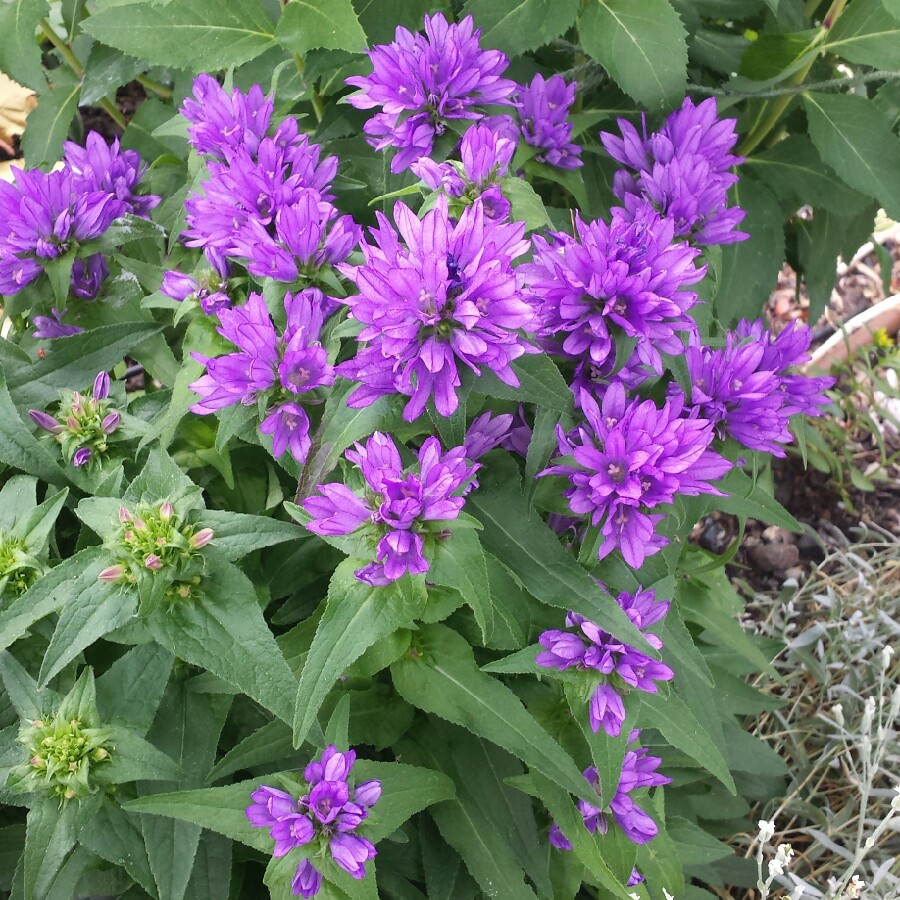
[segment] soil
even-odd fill
[[[122,135],[122,130],[103,108],[91,106],[82,106],[79,110],[84,132],[97,131],[109,142]],[[146,97],[143,87],[138,82],[134,81],[118,89],[116,97],[116,106],[128,122],[131,118]]]

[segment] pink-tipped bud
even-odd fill
[[[194,549],[199,549],[207,545],[212,540],[214,533],[212,528],[204,528],[194,534],[189,540],[189,545]]]
[[[74,416],[68,415],[66,418],[66,427],[71,431],[76,432],[79,428],[79,424],[77,420]]]
[[[132,520],[133,524],[134,530],[141,532],[147,529],[146,523],[140,518],[135,516]]]
[[[174,514],[174,508],[170,502],[166,501],[161,504],[159,512],[160,518],[165,522],[169,522]]]
[[[103,420],[101,426],[102,432],[107,435],[111,434],[118,428],[121,423],[121,415],[119,412],[115,411],[108,414]]]
[[[156,554],[149,554],[146,558],[144,562],[146,568],[152,571],[158,571],[162,566],[162,561]]]
[[[29,413],[30,418],[40,427],[52,433],[57,434],[63,430],[63,426],[52,416],[44,411],[31,409]]]
[[[31,758],[30,763],[32,767],[39,768],[43,766],[45,761],[40,755],[36,755]]]
[[[117,564],[106,568],[101,571],[98,576],[98,579],[109,582],[114,582],[122,579],[125,573],[124,566]]]
[[[110,382],[109,375],[104,371],[97,374],[95,379],[92,392],[95,400],[102,400],[108,398],[110,387]]]
[[[118,517],[120,522],[124,524],[128,523],[133,521],[133,516],[129,510],[123,506],[119,510]]]

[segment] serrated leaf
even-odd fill
[[[156,781],[173,781],[183,777],[185,773],[170,757],[143,738],[132,729],[118,725],[112,725],[110,742],[113,748],[108,761],[101,770],[105,781],[112,784],[122,784],[139,780]]]
[[[519,379],[519,387],[513,387],[504,383],[487,367],[483,367],[481,377],[475,380],[475,390],[488,396],[520,402],[530,402],[562,412],[570,412],[573,404],[573,396],[557,367],[547,354],[527,354],[512,362],[511,367]]]
[[[311,536],[308,531],[294,523],[281,521],[270,517],[245,514],[223,510],[206,510],[203,515],[202,521],[204,526],[212,527],[214,534],[212,544],[218,552],[230,561],[235,561],[256,550],[299,539],[307,539]]]
[[[844,178],[849,185],[867,196],[875,197],[883,206],[889,216],[900,219],[900,140],[891,131],[887,120],[879,109],[866,98],[855,95],[811,93],[803,94],[803,103],[807,113],[810,136],[823,160]]]
[[[222,564],[203,580],[203,597],[194,602],[170,605],[162,614],[154,616],[149,623],[153,636],[177,657],[206,669],[227,681],[287,722],[292,718],[292,699],[296,693],[296,682],[262,615],[252,584],[244,573],[232,565]]]
[[[317,716],[323,701],[345,669],[379,639],[402,627],[410,627],[424,606],[426,599],[425,589],[409,593],[413,583],[409,576],[388,587],[373,587],[355,578],[353,572],[360,562],[349,559],[340,564],[332,577],[325,609],[304,664],[296,694],[293,723],[294,741],[296,746],[304,741]],[[405,590],[403,582],[409,582]]]
[[[68,480],[58,461],[33,435],[22,419],[7,387],[5,371],[0,367],[0,462],[19,470],[26,472],[52,484],[61,484]]]
[[[99,573],[108,561],[106,554],[98,548],[91,547],[84,550],[65,560],[34,583],[31,588],[0,612],[0,649],[8,647],[19,638],[36,622],[55,611],[75,594],[76,596],[95,582]]]
[[[693,822],[678,816],[669,818],[667,825],[667,832],[675,847],[676,852],[683,866],[688,867],[703,865],[729,857],[734,851],[722,842],[717,840]]]
[[[49,8],[47,0],[10,0],[0,4],[0,32],[5,37],[0,44],[0,70],[22,85],[38,90],[45,85],[46,81],[42,65],[42,54],[36,38],[36,31],[40,21],[47,13]]]
[[[589,0],[579,19],[580,36],[585,51],[604,66],[623,91],[649,108],[675,104],[683,96],[686,77],[687,57],[686,32],[678,15],[667,0]]]
[[[67,803],[60,810],[58,798],[43,795],[28,811],[26,839],[23,861],[24,875],[24,900],[43,900],[47,895],[56,877],[76,843],[78,810],[80,805],[95,798]]]
[[[78,108],[81,85],[79,81],[65,68],[61,67],[53,70],[52,75],[53,82],[48,89],[42,91],[37,108],[29,115],[26,129],[22,137],[22,149],[27,167],[56,162],[60,158],[63,144]]]
[[[18,519],[12,533],[24,540],[26,552],[33,554],[39,554],[45,550],[50,536],[54,529],[57,518],[64,505],[68,495],[68,487],[48,497],[40,504],[34,507]]]
[[[219,0],[172,0],[164,5],[152,4],[137,0],[123,7],[100,9],[82,24],[83,29],[99,41],[152,64],[188,69],[194,72],[213,71],[243,64],[255,58],[274,45],[274,25],[257,0],[231,0],[225,5]]]
[[[833,53],[851,62],[882,69],[893,70],[900,68],[900,20],[889,12],[881,0],[855,0],[843,12],[830,30],[826,39],[820,46],[820,50]]]
[[[747,214],[740,227],[752,236],[748,239],[723,248],[721,277],[715,300],[716,314],[724,324],[732,324],[743,318],[756,319],[776,282],[776,278],[784,260],[784,234],[782,213],[777,199],[763,183],[751,178],[746,178],[733,188],[729,196],[730,202],[743,207]]]
[[[573,24],[579,8],[579,0],[558,0],[552,4],[543,0],[467,0],[463,13],[472,15],[477,26],[482,29],[481,46],[494,47],[513,57],[541,47],[562,34]]]
[[[718,779],[732,794],[736,794],[735,784],[722,753],[682,699],[671,690],[668,696],[646,693],[642,694],[643,721],[646,726],[656,728],[672,746],[688,755]]]
[[[153,644],[137,645],[121,657],[96,680],[97,702],[101,720],[105,723],[121,723],[127,725],[141,735],[145,734],[150,727],[167,684],[174,660],[171,653],[164,648]]]
[[[449,539],[440,540],[427,577],[429,582],[457,589],[473,611],[485,642],[490,638],[494,627],[494,616],[491,592],[485,558],[477,533],[471,529],[455,529]]]
[[[749,517],[780,526],[787,530],[799,533],[804,529],[799,521],[776,500],[764,490],[761,484],[753,481],[745,472],[735,468],[716,485],[729,496],[715,499],[715,505],[722,510],[738,516]]]
[[[366,36],[359,22],[350,0],[292,0],[285,7],[277,27],[275,37],[280,44],[291,52],[303,56],[311,49],[344,50],[355,54],[366,49]]]
[[[510,176],[501,180],[501,189],[505,197],[509,200],[511,207],[510,217],[512,221],[521,221],[526,223],[526,230],[536,230],[550,227],[551,223],[543,202],[533,188],[524,178]]]
[[[406,701],[423,710],[466,728],[509,751],[530,767],[542,772],[569,791],[587,799],[591,796],[586,782],[568,755],[528,712],[514,693],[499,681],[481,671],[476,664],[469,644],[450,628],[439,624],[421,627],[414,650],[390,666],[395,688]]]
[[[481,539],[485,549],[516,573],[534,597],[551,606],[567,610],[575,610],[632,646],[652,652],[643,636],[634,626],[615,601],[561,546],[556,535],[536,515],[530,519],[520,492],[509,485],[495,485],[484,479],[479,490],[471,495],[468,502],[484,526]]]
[[[297,766],[301,765],[301,754],[294,750],[292,739],[292,728],[280,720],[276,719],[267,723],[246,737],[233,747],[218,761],[209,774],[209,781],[216,781],[243,769],[250,769],[263,764],[288,760],[291,756],[296,756]]]
[[[21,720],[29,720],[39,719],[45,712],[44,692],[39,690],[37,684],[17,659],[8,651],[0,651],[0,674],[7,697]]]

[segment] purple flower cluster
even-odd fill
[[[615,173],[613,191],[625,204],[625,213],[632,216],[646,200],[665,216],[673,220],[677,236],[689,236],[697,244],[725,244],[745,240],[749,235],[735,229],[746,214],[740,207],[727,207],[727,190],[739,180],[731,169],[744,161],[730,152],[737,140],[734,118],[719,120],[716,99],[709,98],[696,105],[687,97],[681,108],[672,113],[659,131],[647,136],[645,126],[643,136],[626,120],[618,119],[621,137],[603,132],[600,137],[608,153],[627,168]]]
[[[193,357],[206,366],[207,372],[189,386],[202,400],[190,408],[194,413],[205,415],[234,404],[253,405],[261,396],[267,400],[267,415],[260,426],[260,432],[273,435],[273,453],[278,458],[288,449],[298,462],[304,463],[310,450],[309,418],[299,399],[311,400],[310,392],[333,383],[335,375],[324,348],[318,343],[324,316],[320,292],[314,287],[293,295],[285,293],[284,302],[287,323],[282,335],[278,334],[263,297],[253,292],[242,307],[220,310],[218,332],[237,347],[239,351],[212,358],[195,353]]]
[[[90,133],[84,147],[66,142],[65,159],[61,168],[48,173],[35,169],[27,170],[12,169],[14,182],[0,182],[0,294],[15,294],[39,277],[52,261],[76,249],[78,245],[100,237],[116,218],[128,213],[144,216],[161,200],[155,196],[137,196],[134,192],[145,169],[136,150],[122,151],[117,140],[109,147],[97,133]],[[94,299],[109,271],[101,254],[95,254],[85,259],[76,259],[71,278],[72,293],[82,299]],[[66,336],[58,329],[37,326],[41,337]]]
[[[589,704],[589,718],[594,733],[602,726],[608,735],[618,738],[626,715],[621,695],[622,685],[651,693],[658,693],[657,682],[671,680],[675,675],[669,667],[619,640],[579,614],[571,611],[566,616],[566,627],[575,631],[549,630],[542,633],[538,641],[545,650],[536,657],[537,664],[562,671],[574,667],[585,672],[592,671],[596,682]],[[636,627],[642,631],[663,618],[669,609],[669,601],[656,601],[654,591],[639,589],[634,595],[623,591],[615,600]],[[659,650],[663,645],[659,638],[648,632],[644,635],[652,647]]]
[[[230,96],[209,76],[203,74],[195,81],[194,98],[186,101],[181,113],[193,122],[189,136],[194,147],[214,157],[207,162],[210,178],[202,183],[202,195],[192,194],[185,204],[187,228],[182,236],[188,246],[200,247],[221,275],[225,258],[238,259],[252,274],[291,283],[302,277],[314,280],[320,268],[344,260],[359,242],[361,232],[349,216],[340,216],[331,202],[330,185],[337,171],[337,157],[320,158],[321,146],[311,143],[293,118],[285,119],[271,136],[267,134],[272,112],[272,101],[264,99],[258,85],[245,95],[235,90]]]
[[[402,27],[397,28],[394,41],[387,45],[378,45],[368,52],[374,68],[371,75],[347,78],[347,83],[360,89],[347,100],[358,109],[382,108],[366,124],[364,129],[370,144],[378,150],[393,146],[399,150],[391,162],[391,171],[398,174],[420,158],[432,155],[435,138],[443,134],[449,121],[461,119],[478,120],[484,115],[477,107],[486,104],[505,104],[516,88],[515,82],[501,77],[508,66],[508,57],[496,50],[482,50],[479,45],[480,29],[475,29],[471,15],[450,24],[441,12],[424,20],[425,34],[414,34]]]
[[[480,465],[470,462],[471,451],[462,445],[443,453],[438,438],[428,437],[418,452],[418,464],[410,470],[405,470],[396,446],[390,436],[375,431],[364,446],[358,443],[344,455],[361,470],[366,487],[362,497],[344,484],[334,483],[317,486],[318,494],[305,499],[303,506],[314,518],[305,526],[318,535],[335,536],[355,533],[365,525],[375,547],[375,560],[355,573],[358,579],[375,586],[384,586],[409,573],[420,574],[429,570],[429,564],[424,554],[424,537],[434,534],[438,537],[448,522],[457,518],[465,502],[463,495],[468,482]]]
[[[61,445],[64,457],[74,467],[79,468],[95,463],[105,454],[109,437],[120,427],[122,418],[119,412],[109,407],[110,376],[104,371],[96,375],[90,395],[72,391],[61,405],[55,416],[45,411],[33,409],[29,410],[29,416],[36,425],[52,434]]]
[[[671,779],[656,772],[663,760],[649,754],[647,748],[637,747],[626,751],[619,782],[614,796],[608,807],[613,820],[633,843],[646,844],[658,834],[658,827],[652,818],[636,804],[630,795],[635,790],[663,785],[671,782]],[[607,807],[599,797],[600,806],[594,806],[583,800],[577,801],[584,820],[584,825],[590,833],[606,834],[609,827],[608,816],[602,811]],[[573,846],[554,822],[550,830],[549,839],[552,845],[560,849],[571,850]],[[590,766],[583,774],[590,784],[599,790],[599,780],[596,768]],[[640,732],[635,730],[630,733],[628,741],[629,747],[640,740]],[[641,876],[633,872],[631,884],[637,883]]]
[[[631,220],[615,212],[609,225],[599,219],[587,224],[576,213],[574,238],[562,233],[534,237],[534,262],[522,267],[535,304],[540,325],[539,334],[568,357],[578,362],[574,388],[591,388],[613,370],[619,333],[637,340],[631,365],[662,374],[663,368],[660,352],[679,354],[685,349],[679,333],[692,333],[697,329],[688,312],[698,301],[696,293],[685,288],[703,278],[707,267],[696,267],[694,262],[700,251],[682,242],[673,243],[674,226],[671,220],[660,216],[644,203]]]
[[[580,401],[586,422],[566,434],[558,428],[559,453],[564,459],[540,473],[565,475],[573,486],[566,492],[571,510],[580,515],[589,515],[591,524],[599,528],[604,539],[597,554],[600,560],[619,547],[627,564],[635,569],[669,542],[654,530],[664,515],[647,511],[673,502],[675,495],[720,494],[710,483],[723,476],[733,465],[709,448],[715,434],[712,422],[699,418],[683,418],[684,398],[672,397],[660,408],[651,400],[627,402],[624,387],[617,381],[605,391],[601,408],[587,392],[581,391]]]
[[[508,174],[509,165],[516,149],[516,142],[498,133],[485,124],[479,123],[467,129],[460,142],[460,163],[446,162],[438,164],[428,157],[422,157],[411,165],[411,169],[432,190],[442,190],[450,197],[464,197],[466,205],[481,197],[486,218],[499,221],[506,219],[510,211],[510,204],[503,195],[498,183],[499,179]]]
[[[451,416],[457,408],[460,363],[479,375],[485,366],[505,383],[518,387],[519,381],[509,364],[531,348],[519,331],[531,325],[532,309],[521,297],[512,260],[526,252],[529,243],[522,239],[524,225],[495,222],[486,216],[480,199],[466,209],[456,223],[449,217],[447,199],[443,195],[421,221],[402,202],[395,205],[394,216],[399,232],[379,213],[379,227],[370,230],[376,245],[363,244],[365,263],[361,266],[339,266],[339,271],[356,284],[360,294],[346,298],[351,317],[365,324],[358,340],[367,342],[354,358],[338,366],[337,373],[361,383],[347,401],[351,407],[366,407],[382,396],[398,393],[411,397],[403,416],[409,422],[420,415],[432,396],[439,415]]]
[[[822,393],[834,383],[832,378],[791,374],[791,368],[807,361],[811,332],[809,328],[793,322],[776,336],[760,321],[753,323],[744,320],[728,335],[723,349],[712,349],[695,343],[686,350],[686,359],[691,381],[690,401],[697,413],[715,424],[720,437],[729,435],[746,447],[785,457],[782,446],[793,439],[788,427],[790,416],[798,414],[818,416],[829,399]]]
[[[571,141],[573,126],[567,121],[568,113],[575,100],[576,86],[574,82],[567,84],[564,78],[557,74],[545,80],[542,75],[536,74],[529,86],[520,88],[514,102],[518,109],[521,122],[521,133],[526,143],[541,149],[534,159],[560,168],[575,169],[583,165],[580,158],[581,148]]]
[[[311,762],[303,772],[307,790],[296,800],[286,792],[262,785],[250,795],[253,801],[246,809],[246,816],[254,827],[267,828],[275,843],[273,856],[278,859],[297,847],[308,847],[307,854],[313,856],[329,852],[332,860],[357,880],[365,877],[365,863],[376,855],[377,851],[370,841],[356,833],[381,795],[381,783],[375,779],[351,787],[349,780],[356,758],[355,750],[341,752],[330,744],[322,754],[321,760]],[[306,856],[298,865],[292,884],[293,895],[309,898],[316,895],[322,886],[322,874]]]

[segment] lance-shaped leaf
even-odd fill
[[[291,722],[293,710],[292,700],[297,690],[296,682],[261,612],[252,584],[244,573],[232,565],[224,564],[205,577],[202,584],[203,596],[195,601],[172,604],[149,620],[149,626],[156,640],[178,657],[206,669],[227,681],[287,722]]]
[[[122,656],[96,680],[97,700],[101,721],[112,724],[119,723],[127,725],[140,735],[144,735],[150,727],[167,684],[174,660],[171,653],[164,648],[152,643],[135,646]]]
[[[481,536],[482,546],[516,573],[534,597],[551,606],[578,612],[627,643],[652,655],[656,654],[618,605],[564,549],[555,534],[535,515],[530,518],[521,493],[515,485],[495,485],[486,479],[479,490],[473,493],[467,502],[484,526]]]
[[[310,538],[309,531],[293,523],[281,521],[270,517],[245,514],[221,510],[206,510],[202,517],[202,525],[214,528],[213,544],[219,553],[232,562],[256,550],[290,541]]]
[[[311,49],[327,49],[360,52],[366,48],[366,38],[350,0],[292,0],[284,9],[276,31],[276,40],[291,52],[303,56]]]
[[[529,767],[541,772],[570,792],[587,799],[592,798],[589,786],[567,753],[541,726],[510,689],[478,668],[469,644],[453,630],[443,625],[428,625],[420,630],[409,653],[391,666],[394,685],[402,697],[414,706],[464,727],[511,752]]]
[[[379,639],[402,627],[410,627],[425,605],[426,591],[421,582],[408,576],[386,587],[373,587],[355,578],[353,571],[360,566],[359,560],[347,559],[338,566],[331,580],[326,606],[305,661],[296,695],[294,718],[294,742],[297,747],[305,740],[326,696],[340,675],[371,646]]]

